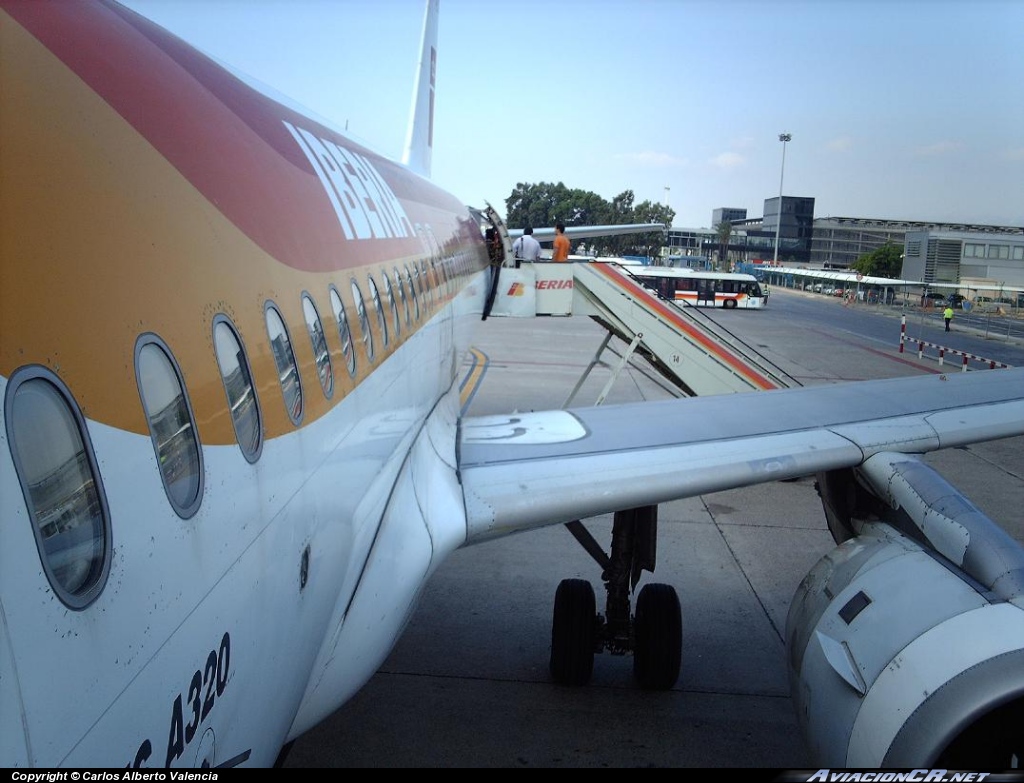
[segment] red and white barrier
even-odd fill
[[[938,349],[938,363],[941,367],[944,363],[944,357],[947,352],[962,357],[961,372],[968,372],[969,359],[987,364],[989,369],[1002,368],[1008,368],[1012,366],[991,359],[922,340],[916,340],[906,335],[906,316],[901,316],[901,330],[899,352],[903,354],[905,342],[916,342],[918,347],[918,358],[923,360],[925,346]]]

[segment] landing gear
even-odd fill
[[[681,639],[682,629],[680,604],[675,590],[667,584],[648,584],[641,591],[638,597],[634,625],[634,676],[642,688],[653,690],[666,690],[671,688],[678,678],[681,661]]]
[[[566,526],[602,567],[607,596],[604,616],[597,613],[593,586],[584,579],[566,579],[560,583],[556,592],[552,625],[550,671],[556,683],[578,687],[588,683],[592,675],[595,653],[606,651],[614,655],[634,654],[634,677],[643,689],[668,690],[675,684],[680,673],[682,628],[680,604],[675,589],[669,585],[653,583],[645,585],[637,598],[635,615],[630,614],[630,590],[635,590],[643,569],[654,572],[657,506],[620,511],[615,514],[611,555],[607,555],[578,521]]]
[[[577,686],[586,684],[590,680],[594,663],[597,617],[596,613],[595,593],[590,583],[581,579],[566,579],[560,583],[556,592],[552,626],[550,670],[555,681],[561,684]]]

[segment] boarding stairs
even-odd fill
[[[691,396],[765,390],[798,386],[798,382],[697,308],[668,301],[641,283],[622,264],[606,263],[573,263],[573,315],[588,315],[630,346],[626,353],[637,352],[685,394]]]
[[[798,382],[698,308],[665,299],[631,275],[626,265],[609,260],[572,260],[568,263],[520,262],[513,260],[507,227],[490,204],[481,216],[502,241],[494,249],[501,262],[494,266],[484,318],[495,316],[532,317],[540,315],[587,315],[606,328],[609,333],[566,404],[570,402],[592,369],[599,363],[613,336],[629,345],[613,370],[613,375],[597,403],[601,403],[616,378],[635,353],[644,357],[681,395],[692,396],[764,390],[800,386]]]

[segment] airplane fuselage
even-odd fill
[[[486,291],[487,257],[478,226],[464,205],[422,178],[263,94],[138,15],[112,4],[4,3],[0,12],[2,276],[0,319],[0,395],[5,401],[0,453],[0,755],[6,766],[268,766],[285,743],[337,707],[372,675],[400,633],[421,589],[421,579],[401,579],[375,547],[389,537],[407,541],[403,557],[425,574],[459,542],[459,515],[446,532],[428,530],[416,509],[432,502],[418,494],[415,454],[429,444],[428,415],[455,441],[458,370]]]

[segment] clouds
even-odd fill
[[[687,159],[678,157],[669,153],[650,151],[634,152],[620,153],[614,156],[616,159],[629,164],[647,167],[681,167],[686,166],[690,163]]]
[[[946,140],[936,142],[913,150],[913,154],[920,157],[930,157],[943,156],[959,150],[964,146],[959,142]]]
[[[825,146],[827,151],[841,153],[851,151],[854,146],[854,140],[848,136],[841,136],[828,141]]]
[[[734,152],[728,151],[720,153],[709,160],[709,164],[715,167],[726,170],[735,169],[742,166],[746,163],[746,159],[741,154]]]
[[[644,151],[620,153],[614,156],[615,160],[634,166],[659,169],[670,168],[686,168],[691,166],[691,160],[666,152],[658,152],[650,150]],[[734,170],[745,166],[748,162],[747,158],[735,151],[723,151],[706,160],[707,165],[722,170]]]

